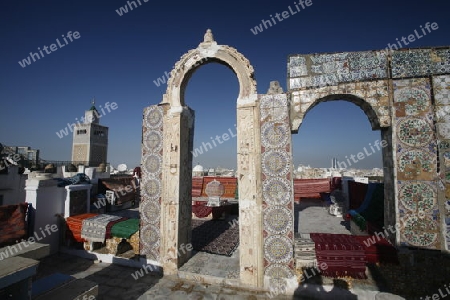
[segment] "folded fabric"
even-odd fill
[[[27,237],[27,227],[26,216],[28,208],[28,203],[19,203],[19,204],[0,206],[0,246],[4,246],[14,244],[15,242]]]
[[[86,240],[82,239],[81,235],[83,220],[99,215],[95,213],[87,213],[85,214],[77,215],[69,217],[66,220],[67,229],[66,233],[66,237],[67,237],[74,240],[78,242],[83,242]]]
[[[90,242],[104,242],[106,237],[106,229],[109,222],[115,221],[123,217],[103,214],[97,216],[83,220],[82,226],[81,237],[86,240]]]
[[[140,219],[128,219],[123,221],[115,223],[112,227],[111,230],[111,236],[116,237],[127,239],[128,239],[135,233],[139,230],[139,227]]]

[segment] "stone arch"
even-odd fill
[[[301,116],[296,118],[295,122],[292,127],[292,132],[297,133],[305,115],[313,108],[319,104],[325,102],[337,100],[341,100],[353,103],[362,109],[366,116],[367,116],[373,130],[377,130],[381,128],[380,118],[376,111],[369,102],[353,94],[332,94],[316,99],[312,102],[310,102],[308,106],[303,107],[304,111]]]
[[[293,99],[294,105],[291,106],[291,133],[297,133],[306,114],[314,107],[323,102],[341,100],[353,103],[362,109],[367,117],[373,130],[380,130],[381,136],[381,140],[386,142],[386,146],[381,149],[382,153],[383,169],[385,174],[384,179],[384,188],[385,226],[395,226],[396,221],[395,216],[395,209],[396,201],[394,183],[394,174],[393,135],[392,123],[390,114],[391,108],[388,104],[388,96],[379,103],[381,97],[376,97],[378,101],[374,101],[375,98],[368,97],[368,99],[364,98],[357,92],[343,89],[338,93],[321,93],[315,94],[316,90],[312,90],[302,91],[308,93],[307,100],[302,103],[301,99]],[[381,91],[374,89],[370,94],[381,96]]]
[[[291,102],[290,114],[292,131],[295,133],[299,127],[307,110],[313,105],[312,107],[323,101],[338,100],[345,100],[354,103],[363,109],[370,121],[373,130],[391,127],[391,117],[392,95],[390,85],[388,80],[373,80],[375,81],[342,83],[334,86],[328,86],[298,90],[290,92]]]
[[[202,43],[182,56],[170,73],[166,93],[158,107],[163,112],[162,129],[162,159],[160,199],[160,232],[157,239],[148,240],[159,247],[159,257],[154,256],[163,267],[166,274],[176,274],[181,266],[190,258],[190,254],[179,250],[191,242],[191,192],[192,160],[194,121],[194,111],[187,106],[184,100],[184,92],[191,76],[198,68],[207,63],[216,62],[226,65],[236,74],[240,87],[237,102],[237,170],[239,201],[239,216],[250,215],[256,218],[239,219],[240,245],[240,283],[248,285],[263,286],[263,260],[261,251],[262,245],[262,218],[259,212],[261,203],[261,192],[259,186],[261,174],[256,166],[260,163],[260,137],[258,98],[254,76],[254,70],[248,59],[231,46],[219,45],[214,41],[210,30],[208,30]]]
[[[217,62],[230,68],[236,75],[238,79],[240,88],[238,99],[238,105],[256,101],[256,82],[254,78],[254,70],[248,59],[234,48],[226,45],[218,45],[217,42],[206,39],[205,33],[205,41],[200,43],[198,47],[185,53],[175,65],[170,74],[166,92],[164,96],[163,103],[168,103],[173,108],[185,106],[184,99],[184,92],[191,76],[200,66],[213,62]]]

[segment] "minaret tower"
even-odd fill
[[[72,161],[76,164],[78,163],[93,167],[97,167],[102,163],[107,163],[108,133],[108,127],[100,125],[99,120],[102,116],[97,110],[95,106],[95,98],[94,98],[90,109],[85,112],[85,116],[80,122],[75,125],[73,132]]]

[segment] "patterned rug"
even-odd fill
[[[122,219],[122,217],[112,215],[103,214],[90,218],[84,219],[82,222],[81,238],[82,238],[90,242],[104,242],[106,238],[106,234],[107,228],[109,223]]]
[[[324,276],[333,277],[342,277],[347,276],[360,279],[366,279],[367,277],[365,273],[367,260],[365,252],[365,247],[357,240],[353,236],[344,234],[335,234],[311,233],[310,236],[315,243],[316,255],[319,266],[326,262],[327,268],[321,271]]]
[[[192,242],[194,250],[206,252],[214,254],[229,256],[235,251],[239,244],[239,226],[237,226],[232,222],[224,220],[196,220],[192,219]]]

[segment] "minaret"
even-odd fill
[[[107,163],[108,133],[108,127],[100,125],[99,120],[102,116],[97,110],[95,106],[95,98],[94,98],[90,109],[85,112],[85,117],[81,119],[81,123],[77,123],[74,128],[73,133],[72,161],[76,164],[82,164],[93,167],[97,167],[102,163]]]

